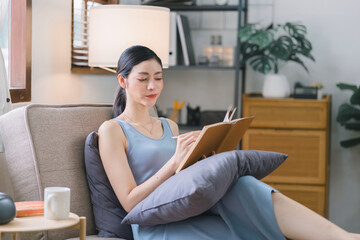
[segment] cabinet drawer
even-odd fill
[[[267,183],[270,185],[281,192],[281,193],[294,200],[302,204],[317,213],[327,218],[326,201],[326,188],[322,186],[317,186],[295,185],[279,184]]]
[[[243,101],[243,116],[256,116],[251,126],[254,127],[288,128],[307,129],[326,129],[328,126],[328,122],[327,118],[329,105],[329,97],[327,96],[322,100],[296,99],[289,98],[281,99],[270,99],[249,97],[244,94]]]
[[[267,176],[264,180],[270,182],[285,183],[320,184],[325,184],[326,180],[327,161],[326,160],[326,131],[310,130],[282,130],[260,129],[248,129],[243,138],[243,149],[248,150],[260,150],[278,152],[284,153],[288,155],[288,159],[278,168],[274,172]]]

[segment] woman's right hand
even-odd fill
[[[193,131],[183,134],[179,135],[177,138],[177,144],[175,153],[173,157],[173,158],[175,165],[176,170],[180,164],[187,154],[195,142],[199,135],[201,131]]]

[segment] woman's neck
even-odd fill
[[[151,123],[151,117],[148,108],[143,106],[140,107],[130,106],[127,105],[125,109],[121,115],[124,115],[127,120],[130,120],[137,123],[148,124],[150,121]]]

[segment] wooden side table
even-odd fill
[[[64,229],[73,229],[71,228],[79,229],[80,233],[79,232],[80,240],[85,240],[86,234],[86,217],[80,217],[74,213],[70,213],[69,219],[65,220],[50,220],[46,219],[43,215],[36,216],[22,217],[18,217],[13,220],[7,224],[3,225],[0,225],[0,240],[2,239],[3,233],[12,233],[12,239],[17,240],[18,233],[27,232],[36,232],[53,230]]]

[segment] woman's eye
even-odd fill
[[[162,78],[155,78],[155,80],[159,80],[158,81],[162,80]]]
[[[144,78],[140,78],[137,80],[142,81],[146,81],[148,79]]]

